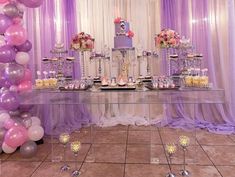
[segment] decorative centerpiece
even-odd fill
[[[71,45],[70,48],[75,51],[81,52],[81,69],[82,73],[81,77],[83,78],[85,77],[85,73],[84,62],[85,64],[84,52],[89,51],[91,51],[94,47],[94,39],[91,37],[92,36],[83,32],[79,32],[81,33],[75,35],[72,39]]]
[[[162,49],[166,49],[166,51],[165,55],[163,55],[167,60],[167,66],[165,67],[168,67],[168,74],[170,77],[171,73],[170,60],[169,49],[172,48],[177,48],[179,46],[180,42],[180,35],[178,33],[171,29],[162,29],[160,33],[156,35],[155,40],[155,46],[158,48]]]
[[[180,43],[180,35],[178,33],[171,29],[163,29],[159,34],[158,33],[156,37],[155,38],[155,44],[157,48],[172,48],[177,47]]]

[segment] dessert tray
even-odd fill
[[[116,85],[118,86],[101,86],[100,89],[103,90],[135,90],[136,88],[136,86],[135,85],[131,86],[126,85],[124,86],[120,86]]]
[[[86,86],[83,88],[71,88],[61,87],[57,88],[61,91],[82,91],[86,90],[90,88],[90,86]]]
[[[174,87],[162,88],[157,87],[157,88],[152,85],[154,84],[151,83],[149,83],[145,85],[145,87],[151,90],[179,90],[180,88],[181,87],[176,87],[178,86]]]

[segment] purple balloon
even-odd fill
[[[43,2],[43,0],[17,0],[22,3],[27,7],[31,8],[35,8],[41,6]]]
[[[16,53],[14,48],[8,45],[6,45],[0,48],[0,62],[4,63],[8,63],[11,62],[15,60]]]
[[[18,46],[16,46],[16,48],[17,50],[23,52],[29,52],[31,50],[32,46],[31,42],[28,40],[23,44]]]
[[[8,16],[1,14],[0,15],[0,34],[4,34],[7,28],[11,25],[12,25],[12,21]]]
[[[19,99],[18,95],[11,92],[7,92],[3,93],[0,97],[0,106],[5,109],[9,111],[13,111],[17,109],[19,105]]]
[[[6,65],[5,70],[5,76],[8,81],[13,85],[17,85],[21,82],[24,77],[24,68],[23,66],[16,63],[10,63]]]

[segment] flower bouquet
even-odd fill
[[[92,36],[83,32],[79,32],[81,33],[75,35],[72,39],[71,46],[70,48],[76,51],[91,51],[94,47],[94,39],[91,37]]]
[[[176,32],[174,30],[168,29],[163,29],[159,34],[158,33],[156,37],[155,38],[155,43],[156,47],[161,48],[173,48],[178,46],[180,42],[180,35]]]
[[[81,78],[84,79],[85,77],[85,57],[84,53],[87,51],[91,51],[94,47],[94,39],[91,37],[92,36],[83,32],[79,32],[81,33],[75,35],[72,39],[71,45],[70,47],[72,50],[80,52],[81,66]]]

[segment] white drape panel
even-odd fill
[[[121,17],[127,20],[130,24],[130,28],[135,34],[133,41],[133,46],[138,47],[147,50],[155,50],[154,41],[154,35],[160,31],[160,0],[95,0],[76,0],[76,7],[78,14],[76,19],[78,32],[83,31],[92,35],[95,39],[95,51],[102,51],[105,45],[110,46],[108,47],[113,48],[114,42],[114,19],[117,17]],[[86,74],[92,76],[96,75],[97,68],[97,64],[93,63],[86,59]],[[141,74],[146,76],[146,61],[141,63]],[[156,66],[152,70],[157,72],[157,61],[153,61],[154,64],[151,66]],[[107,72],[106,74],[111,73],[107,67],[108,66],[106,63]]]

